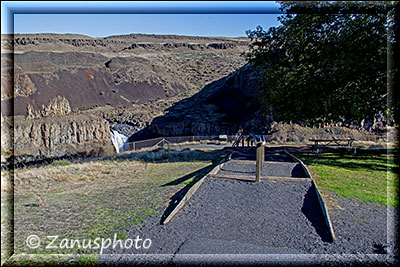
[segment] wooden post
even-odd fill
[[[261,154],[261,162],[265,161],[265,144],[263,141],[262,145]]]
[[[260,143],[257,143],[256,154],[256,182],[258,182],[260,181],[260,177],[262,173],[262,166],[264,159],[264,145],[261,141]]]

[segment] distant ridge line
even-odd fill
[[[239,40],[237,41],[243,40],[247,40],[248,38],[244,36],[240,37],[240,36],[236,37],[214,36],[204,36],[188,35],[166,34],[144,34],[140,33],[130,34],[120,34],[112,35],[101,37],[93,37],[88,35],[76,33],[18,33],[13,34],[1,34],[2,38],[6,37],[10,38],[29,37],[37,36],[38,37],[53,37],[76,38],[99,39],[110,39],[114,38],[121,39],[128,39],[130,38],[135,39],[138,37],[150,37],[156,39],[181,39],[204,40]]]

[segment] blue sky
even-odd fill
[[[14,7],[14,33],[70,33],[83,34],[95,37],[103,37],[112,35],[136,33],[153,34],[170,34],[204,36],[219,36],[234,37],[245,36],[246,30],[254,29],[259,25],[266,29],[270,27],[280,25],[277,21],[279,4],[271,1],[255,2],[166,2],[86,2],[65,2],[61,4],[57,2],[22,2],[21,6]],[[19,5],[15,2],[7,2],[13,5]],[[107,13],[125,13],[123,14],[105,14]],[[143,13],[141,14],[126,14],[128,13]],[[6,31],[2,28],[2,32]]]
[[[245,31],[249,29],[255,29],[257,25],[261,25],[265,28],[278,25],[276,18],[279,15],[267,14],[117,14],[32,14],[16,14],[14,17],[14,33],[76,33],[88,35],[94,37],[101,37],[118,34],[140,33],[155,34],[170,34],[204,36],[226,36],[230,37],[245,36]]]

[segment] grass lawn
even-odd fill
[[[59,236],[59,240],[65,238],[78,240],[113,237],[116,233],[118,239],[125,239],[128,235],[123,231],[130,226],[138,224],[150,216],[158,213],[160,218],[175,194],[187,191],[191,185],[211,170],[216,163],[226,154],[220,151],[171,151],[160,149],[154,151],[126,154],[114,159],[77,163],[73,163],[66,161],[58,161],[45,167],[14,170],[14,255],[37,254],[47,255],[52,254],[99,253],[95,250],[85,251],[76,248],[72,249],[44,249],[50,241],[46,236]],[[26,240],[29,235],[37,235],[43,241],[38,249],[29,249],[26,244]],[[36,266],[31,256],[28,255],[17,261],[11,260],[10,265],[32,264]],[[93,262],[92,257],[88,256],[80,260],[89,265]],[[7,201],[7,194],[2,193],[2,203]],[[6,222],[2,211],[2,228]],[[57,259],[50,257],[46,262],[50,263]],[[2,171],[2,175],[9,174]]]
[[[399,165],[394,162],[393,154],[387,154],[383,153],[379,154],[375,153],[351,155],[347,154],[341,154],[325,153],[320,156],[312,155],[311,156],[297,155],[306,165],[320,188],[330,190],[347,197],[354,197],[367,202],[369,201],[398,207],[399,179],[398,173],[399,169]]]

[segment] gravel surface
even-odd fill
[[[345,263],[352,259],[356,261],[368,261],[375,264],[378,256],[378,263],[386,262],[386,258],[378,254],[390,252],[396,248],[394,242],[387,244],[386,221],[387,210],[385,206],[369,203],[364,203],[350,198],[338,198],[339,208],[330,210],[330,214],[337,238],[337,243],[324,242],[327,237],[326,228],[322,221],[311,185],[309,181],[278,182],[274,183],[262,181],[258,184],[238,181],[225,181],[207,178],[200,188],[179,213],[166,225],[160,225],[160,216],[153,216],[140,225],[127,229],[128,236],[133,239],[138,235],[142,238],[149,238],[153,241],[149,250],[121,249],[108,250],[104,254],[171,254],[170,262],[179,258],[176,254],[282,254],[282,258],[287,254],[295,255],[299,254],[299,258],[294,257],[293,260],[300,260],[302,254],[334,254],[330,260]],[[307,259],[313,262],[324,259],[322,255],[317,260],[313,257]],[[390,208],[391,212],[398,216],[398,209]],[[252,262],[252,257],[244,259],[247,264]],[[102,255],[101,260],[110,260],[106,255]],[[340,254],[355,254],[344,258]],[[123,260],[120,256],[115,262]],[[376,254],[372,257],[364,254]]]
[[[149,238],[153,241],[149,250],[123,249],[118,248],[106,250],[103,254],[127,254],[116,256],[101,255],[100,260],[106,263],[114,263],[125,264],[134,262],[165,264],[220,264],[220,258],[227,254],[235,254],[230,263],[238,265],[268,265],[313,264],[317,263],[325,265],[338,264],[368,264],[372,266],[378,264],[391,265],[398,261],[397,254],[397,246],[394,240],[395,233],[387,219],[388,213],[397,223],[398,209],[378,204],[362,202],[356,199],[340,197],[331,192],[329,208],[330,216],[337,239],[335,243],[328,242],[329,236],[311,181],[304,180],[282,181],[263,181],[256,183],[237,181],[229,181],[207,178],[199,189],[171,221],[166,225],[160,225],[161,215],[151,217],[141,224],[127,229],[128,236],[133,239],[139,235],[142,239]],[[228,162],[223,167],[223,171],[252,171],[253,165]],[[281,166],[281,174],[292,175],[295,164],[287,162],[275,166]],[[165,254],[157,259],[156,255],[133,255],[136,254]],[[257,254],[250,257],[246,254]]]
[[[266,152],[265,157],[265,161],[269,161],[284,162],[293,162],[285,155],[281,155],[267,154]],[[237,160],[256,160],[256,156],[252,153],[250,154],[243,154],[237,155],[233,154],[232,159]]]
[[[265,151],[264,158],[265,156],[265,161],[286,162],[294,162],[292,158],[286,154],[280,153],[276,151],[274,151],[278,149],[274,148],[265,147]],[[256,150],[254,147],[250,147],[250,148],[241,149],[244,151],[237,151],[232,155],[232,159],[237,160],[256,160]]]
[[[306,178],[307,176],[302,168],[300,164],[293,162],[285,162],[273,163],[263,162],[262,175],[265,176],[288,177]],[[256,167],[255,162],[252,164],[243,164],[239,162],[229,161],[224,164],[224,165],[218,173],[218,174],[238,176],[240,175],[253,176],[255,177],[256,171]]]
[[[394,251],[397,251],[397,245],[394,237],[396,236],[394,227],[398,220],[398,208],[370,202],[365,202],[352,198],[348,198],[340,196],[330,191],[330,198],[334,199],[335,205],[329,204],[329,213],[337,239],[336,243],[327,245],[325,249],[328,253],[364,253],[393,254]]]

